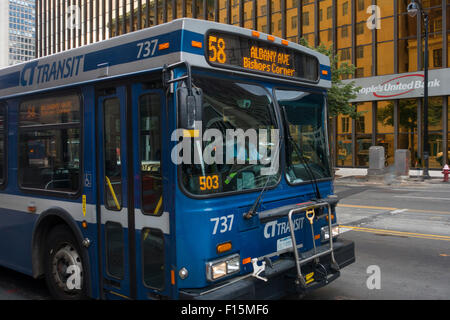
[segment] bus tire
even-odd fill
[[[86,277],[84,276],[85,264],[82,258],[80,246],[73,235],[70,229],[64,225],[58,225],[52,229],[46,239],[44,253],[44,269],[47,286],[53,298],[60,300],[81,300],[87,298],[86,291]]]

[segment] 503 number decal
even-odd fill
[[[218,190],[220,187],[219,180],[219,176],[217,175],[213,175],[211,176],[200,176],[199,179],[200,190],[202,191],[211,190]]]
[[[234,215],[230,215],[213,218],[210,219],[211,222],[214,222],[214,226],[212,234],[214,235],[219,231],[220,233],[224,233],[232,230]]]

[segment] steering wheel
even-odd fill
[[[218,116],[211,119],[207,122],[205,130],[212,129],[216,129],[220,131],[222,135],[222,151],[224,156],[225,156],[226,148],[226,129],[232,126],[226,124],[226,123],[221,116]],[[217,164],[216,162],[215,166],[217,166],[217,171],[220,172],[229,172],[232,168],[232,164],[228,164],[226,163],[226,159],[223,159],[223,164]]]

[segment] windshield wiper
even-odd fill
[[[314,185],[313,190],[316,196],[317,200],[321,199],[321,196],[316,177],[313,172],[309,164],[307,159],[303,154],[303,153],[298,146],[290,133],[287,122],[287,117],[286,110],[284,106],[281,107],[281,108],[283,112],[284,121],[285,125],[286,136],[291,144],[292,145],[293,145],[296,152],[300,159],[303,163],[305,168],[309,175],[313,184]]]

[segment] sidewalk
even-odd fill
[[[440,170],[430,170],[429,173],[431,179],[424,180],[422,177],[422,170],[410,170],[410,177],[396,177],[392,168],[388,167],[383,175],[367,177],[368,169],[358,168],[335,168],[335,183],[338,184],[354,183],[371,184],[382,184],[386,185],[397,184],[437,184],[450,185],[450,183],[443,183],[443,175]]]

